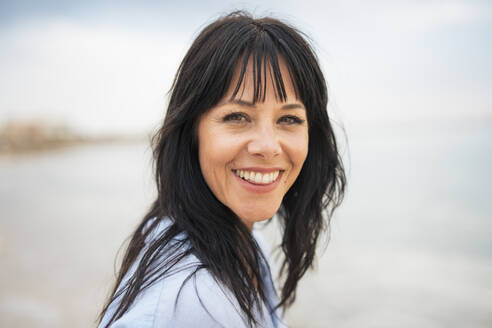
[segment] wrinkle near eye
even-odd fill
[[[288,115],[282,117],[278,120],[280,124],[293,125],[300,125],[304,123],[306,121],[294,115]]]
[[[250,119],[247,114],[239,112],[235,112],[233,113],[227,114],[222,118],[223,122],[240,123],[245,122],[249,122],[250,120]]]

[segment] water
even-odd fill
[[[492,205],[489,188],[492,183],[492,131],[487,124],[469,126],[384,128],[369,132],[358,129],[349,130],[350,151],[349,184],[344,204],[333,219],[330,243],[317,263],[315,271],[307,275],[300,285],[296,303],[286,316],[291,327],[334,327],[341,328],[376,327],[492,327]],[[154,195],[151,173],[150,152],[145,143],[91,145],[11,158],[0,158],[0,327],[85,327],[93,325],[113,277],[114,258],[121,244],[145,212]],[[273,241],[278,238],[272,225],[263,233]]]
[[[451,127],[393,130],[388,129],[372,134],[353,135],[351,141],[352,162],[349,188],[344,205],[332,223],[332,240],[319,264],[317,272],[301,284],[303,292],[298,301],[307,306],[294,308],[291,322],[301,327],[491,327],[492,323],[492,207],[489,188],[492,182],[492,130],[487,126]],[[305,326],[305,318],[311,323]]]

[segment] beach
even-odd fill
[[[331,221],[331,240],[324,240],[313,272],[308,273],[298,288],[298,298],[285,317],[290,327],[334,327],[341,328],[376,327],[417,327],[421,328],[492,327],[492,205],[489,188],[492,183],[492,134],[489,122],[436,127],[383,128],[379,130],[347,130],[349,146],[345,155],[349,182],[344,202]],[[116,143],[91,143],[0,158],[0,327],[93,327],[114,278],[115,258],[123,243],[144,215],[155,194],[151,169],[151,153],[147,140]],[[271,245],[279,241],[276,226],[273,222],[265,227],[258,227]]]

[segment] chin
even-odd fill
[[[253,211],[255,212],[249,211],[245,211],[242,215],[238,215],[241,220],[248,225],[251,225],[255,223],[265,221],[269,219],[275,215],[278,209],[278,208],[275,210],[271,210],[273,209],[262,211]]]

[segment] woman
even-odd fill
[[[327,93],[325,81],[313,51],[297,30],[273,18],[255,19],[243,12],[234,12],[215,21],[200,33],[183,59],[174,81],[167,113],[161,128],[153,140],[158,195],[150,210],[134,233],[126,253],[112,294],[101,314],[100,327],[282,327],[280,310],[291,305],[295,298],[297,283],[312,264],[319,235],[341,201],[345,184],[345,176],[338,152],[335,137],[326,111]],[[275,293],[267,259],[252,230],[254,223],[272,218],[276,213],[282,222],[283,238],[280,246],[284,254],[279,297]]]

